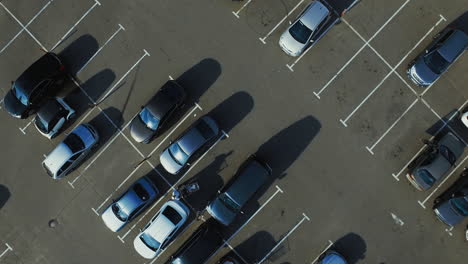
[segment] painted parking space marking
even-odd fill
[[[422,202],[419,200],[418,199],[418,203],[422,208],[426,209],[425,203],[434,195],[436,191],[438,191],[441,186],[453,175],[455,171],[457,171],[460,166],[463,165],[468,158],[468,155],[466,155],[464,159],[446,176],[440,183]]]
[[[332,241],[328,240],[328,244],[325,249],[323,249],[320,253],[311,263],[312,264],[316,263],[321,256],[329,249],[333,246],[334,243]]]
[[[248,0],[241,8],[236,11],[232,11],[233,15],[238,18],[240,18],[239,15],[240,12],[250,4],[252,0]]]
[[[42,8],[24,27],[0,50],[0,54],[1,54],[17,39],[33,21],[53,2],[53,0],[51,0],[45,4]]]
[[[133,71],[146,56],[150,56],[150,53],[147,52],[147,50],[143,49],[144,54],[140,57],[134,65],[120,78],[112,87],[103,97],[102,99],[98,101],[98,104],[105,100],[114,90],[117,86],[121,84],[121,83],[128,75],[131,71]]]
[[[453,236],[453,233],[452,232],[454,228],[454,226],[449,227],[451,228],[445,228],[445,230],[448,234],[449,236]]]
[[[284,241],[285,240],[299,227],[303,224],[303,222],[307,220],[308,221],[310,222],[310,218],[304,213],[303,212],[303,216],[301,220],[284,236],[265,256],[256,264],[260,264],[262,263],[270,257],[270,256]]]
[[[63,36],[50,50],[53,50],[63,42],[69,35],[88,14],[97,6],[101,6],[101,4],[99,1],[95,0],[94,1],[94,3],[92,7],[88,9],[78,21],[66,32]]]
[[[6,248],[7,247],[0,255],[0,259],[10,251],[13,251],[13,248],[7,243],[5,243]]]
[[[403,226],[404,224],[403,220],[397,216],[397,215],[391,212],[390,214],[392,218],[396,225]]]
[[[23,128],[19,128],[20,131],[25,135],[26,135],[26,129],[34,122],[36,117],[32,118]]]
[[[320,94],[326,90],[330,85],[357,56],[357,55],[361,53],[364,48],[387,26],[393,19],[394,17],[400,13],[400,11],[412,0],[406,0],[392,15],[390,18],[388,18],[384,24],[366,41],[364,40],[365,43],[363,45],[338,71],[318,92],[313,92],[315,96],[319,99],[320,99]],[[346,23],[347,23],[344,19],[342,20]]]
[[[77,72],[76,74],[78,75],[96,56],[100,53],[103,48],[107,46],[107,45],[119,32],[123,30],[125,31],[125,28],[120,24],[118,24],[118,28],[107,40],[92,56]]]
[[[290,15],[305,1],[303,0],[301,0],[296,6],[287,13],[285,17],[283,17],[277,25],[266,34],[263,38],[261,37],[258,39],[264,44],[266,44],[265,40],[283,23],[287,18]]]

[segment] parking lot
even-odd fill
[[[0,110],[2,152],[0,158],[3,170],[0,179],[0,263],[164,263],[203,221],[210,217],[203,209],[216,193],[235,173],[244,160],[253,153],[267,161],[273,169],[272,177],[224,234],[225,243],[207,263],[214,263],[226,254],[233,254],[246,263],[314,263],[321,253],[333,246],[345,252],[351,263],[460,263],[468,257],[464,235],[468,221],[449,229],[431,211],[433,199],[457,179],[464,167],[468,167],[468,150],[443,181],[430,191],[417,192],[405,178],[405,168],[424,147],[420,139],[433,139],[449,131],[468,143],[468,132],[455,117],[455,112],[468,107],[466,54],[462,55],[438,81],[426,88],[417,87],[407,78],[407,64],[424,50],[436,34],[448,26],[463,26],[468,33],[466,4],[463,0],[437,1],[433,0],[361,1],[343,14],[342,21],[300,57],[291,58],[278,47],[279,36],[310,1],[298,0],[248,0],[160,1],[60,0],[20,1],[6,0],[0,2],[0,24],[4,32],[0,38],[1,99],[5,95],[11,82],[47,50],[61,55],[73,77],[67,81],[64,95],[78,112],[77,120],[66,129],[68,133],[81,123],[92,123],[101,135],[99,146],[73,173],[58,181],[51,180],[40,166],[43,159],[67,134],[49,140],[38,133],[31,118],[23,120],[15,119]],[[178,186],[191,179],[199,180],[201,191],[186,199],[192,213],[191,221],[161,256],[147,262],[132,248],[134,238]],[[172,126],[149,144],[135,143],[127,127],[143,105],[168,79],[174,79],[187,90],[189,100]],[[179,175],[170,175],[160,166],[159,153],[204,114],[217,120],[222,131],[208,150]],[[99,214],[137,179],[147,175],[162,193],[155,203],[121,231],[112,234],[103,224]],[[341,11],[352,1],[329,1]],[[58,225],[50,228],[51,219]]]

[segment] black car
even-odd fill
[[[227,186],[223,188],[223,190],[219,191],[219,195],[207,206],[207,210],[211,216],[221,223],[226,226],[233,222],[235,218],[242,208],[253,196],[267,181],[269,179],[272,172],[270,166],[252,155],[247,159]]]
[[[181,108],[186,98],[186,94],[183,88],[175,81],[172,80],[165,83],[162,87],[148,102],[141,110],[137,116],[132,121],[130,125],[130,132],[134,140],[140,143],[149,143],[158,133],[171,118],[176,111]]]
[[[241,261],[233,256],[229,256],[233,254],[231,254],[227,253],[229,254],[225,256],[218,261],[217,264],[241,264]]]
[[[434,212],[439,219],[446,224],[450,226],[453,226],[461,222],[464,218],[468,216],[468,170],[466,167],[457,181],[453,184],[443,193],[435,199],[433,208]]]
[[[206,262],[224,243],[222,236],[220,235],[218,227],[216,222],[207,221],[195,231],[187,241],[178,249],[176,253],[171,256],[167,264],[202,264]]]
[[[37,110],[48,98],[52,97],[57,93],[58,89],[64,82],[66,75],[65,68],[60,59],[55,53],[46,53],[21,74],[19,78],[12,83],[12,89],[5,95],[4,102],[5,108],[13,117],[24,119]]]
[[[409,78],[418,86],[427,87],[436,81],[463,52],[467,49],[468,43],[468,36],[461,30],[451,28],[447,28],[438,34],[433,42],[429,45],[425,51],[409,64],[407,72]]]
[[[41,134],[50,139],[58,135],[63,128],[65,123],[69,121],[75,117],[75,111],[64,99],[60,98],[56,98],[45,103],[38,111],[34,122],[36,127]]]

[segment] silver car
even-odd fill
[[[300,55],[309,45],[311,43],[319,40],[334,23],[329,25],[326,27],[327,22],[331,20],[331,12],[321,1],[312,1],[298,17],[281,36],[279,42],[280,47],[289,55],[294,57]]]
[[[117,232],[144,210],[155,200],[159,193],[158,189],[154,185],[151,180],[146,177],[143,177],[138,180],[121,196],[110,205],[102,214],[102,218],[106,226],[113,232]]]
[[[50,139],[58,135],[65,123],[73,119],[76,114],[75,110],[62,98],[56,98],[56,99],[48,101],[45,105],[41,107],[37,113],[35,120],[35,125],[37,129],[41,134]]]
[[[141,256],[147,259],[151,259],[157,256],[165,249],[179,229],[184,225],[187,220],[190,213],[189,209],[183,202],[176,200],[172,200],[165,203],[160,210],[143,229],[134,240],[134,248]]]
[[[194,157],[196,153],[200,151],[219,134],[219,129],[217,124],[213,119],[208,116],[205,116],[200,119],[179,138],[160,154],[160,162],[167,172],[175,175],[185,167]]]
[[[59,179],[63,177],[73,170],[91,151],[93,147],[99,142],[99,136],[95,128],[88,124],[82,124],[77,127],[60,143],[57,146],[45,159],[42,163],[42,165],[48,175],[54,179]]]

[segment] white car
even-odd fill
[[[468,128],[468,111],[466,112],[462,115],[461,120],[466,127]]]
[[[76,112],[61,98],[57,98],[53,100],[50,100],[45,104],[41,107],[37,113],[35,120],[35,125],[37,129],[41,134],[50,139],[58,135],[64,124],[66,122],[74,118]]]
[[[134,240],[134,248],[141,256],[147,259],[152,259],[158,256],[165,249],[179,229],[184,225],[187,220],[190,213],[189,209],[183,202],[176,200],[172,200],[165,203],[158,212],[137,236]]]

